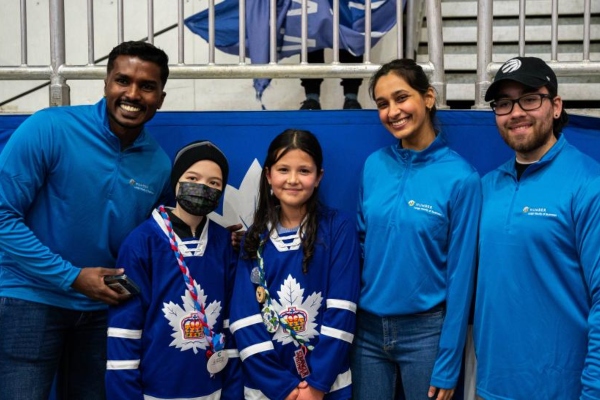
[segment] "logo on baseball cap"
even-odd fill
[[[532,88],[537,88],[548,85],[552,87],[556,93],[558,86],[557,79],[553,70],[541,59],[534,57],[516,57],[507,61],[501,66],[492,83],[486,92],[485,97],[485,101],[492,101],[496,96],[501,82],[508,80],[515,81]]]

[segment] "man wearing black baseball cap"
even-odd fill
[[[477,360],[477,394],[485,399],[600,399],[600,250],[600,207],[596,204],[600,198],[600,164],[570,145],[561,131],[568,119],[560,97],[555,73],[542,59],[531,57],[515,57],[504,63],[496,75],[485,96],[495,114],[497,127],[503,139],[515,152],[515,157],[483,177],[483,204],[480,227],[479,268],[474,327],[474,337]]]

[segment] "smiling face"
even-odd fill
[[[415,90],[401,77],[393,73],[389,73],[380,77],[374,87],[373,93],[380,120],[386,129],[396,138],[402,141],[403,148],[421,150],[427,147],[435,138],[435,132],[428,112],[435,104],[435,94],[431,86],[424,95]]]
[[[313,194],[322,179],[322,171],[318,171],[315,162],[309,154],[299,149],[294,149],[289,151],[267,170],[266,175],[268,182],[271,186],[274,195],[280,202],[281,208],[284,216],[295,217],[306,213],[306,203]]]
[[[134,56],[121,55],[116,58],[112,69],[105,79],[105,93],[110,130],[121,139],[122,143],[128,144],[134,141],[142,130],[145,123],[151,119],[162,105],[166,94],[163,90],[163,85],[161,81],[161,71],[159,66],[152,62],[142,60]]]
[[[554,99],[543,99],[541,107],[535,110],[523,111],[519,104],[515,103],[512,110],[508,115],[496,116],[496,123],[503,140],[517,153],[517,157],[522,161],[537,161],[549,150],[556,141],[553,131],[553,120],[562,114],[562,99],[557,95]],[[547,88],[532,89],[520,83],[513,81],[507,81],[500,86],[496,99],[517,99],[525,94],[534,93],[548,94]]]

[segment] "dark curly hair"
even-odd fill
[[[134,56],[142,60],[154,63],[160,67],[160,77],[163,87],[165,86],[169,75],[168,56],[164,51],[147,42],[141,41],[125,41],[113,48],[109,55],[107,65],[107,74],[108,76],[114,67],[114,62],[117,57],[123,55],[130,56]]]

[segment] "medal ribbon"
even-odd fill
[[[266,281],[264,266],[264,261],[262,256],[262,252],[265,244],[268,239],[263,237],[261,241],[257,250],[257,257],[259,268],[260,286],[264,288],[265,292],[266,300],[267,307],[271,308],[271,297],[267,286]],[[288,331],[293,340],[297,342],[304,350],[313,350],[314,346],[310,345],[307,340],[306,340],[296,333],[294,329],[288,324],[286,320],[279,315],[279,313],[276,313],[278,319],[281,326]]]
[[[180,271],[182,272],[185,284],[194,302],[195,310],[200,314],[203,330],[205,337],[213,352],[218,352],[224,348],[225,339],[223,334],[215,334],[209,327],[203,304],[199,301],[198,294],[193,277],[191,275],[189,269],[186,264],[183,256],[179,250],[171,221],[163,205],[159,206],[159,211],[165,223],[168,233],[170,244],[177,260]]]

